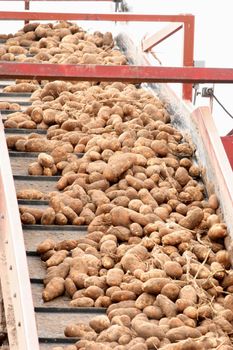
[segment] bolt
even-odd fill
[[[11,264],[9,267],[9,270],[12,270],[13,269]]]
[[[21,322],[18,322],[18,327],[21,327]]]
[[[1,219],[4,219],[4,214],[1,213],[0,216]]]

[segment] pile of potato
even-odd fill
[[[149,92],[128,84],[117,83],[90,86],[81,96],[91,96],[90,91],[95,91],[95,101],[91,98],[92,103],[85,106],[89,109],[89,123],[82,123],[81,112],[77,112],[76,116],[59,123],[54,118],[48,129],[48,142],[70,142],[74,149],[66,152],[61,146],[56,147],[47,155],[40,153],[36,164],[51,169],[54,164],[63,174],[57,184],[58,192],[49,193],[50,207],[43,212],[39,220],[44,224],[88,224],[88,232],[85,237],[56,243],[49,239],[41,243],[37,249],[47,268],[43,298],[45,302],[67,293],[71,297],[70,307],[107,307],[107,315],[94,318],[89,325],[71,324],[65,330],[65,335],[82,339],[75,345],[76,349],[202,349],[230,349],[233,317],[233,299],[232,295],[233,278],[229,253],[225,250],[224,243],[228,239],[226,226],[222,222],[217,197],[213,194],[207,200],[204,186],[200,179],[200,170],[193,160],[194,148],[170,122],[170,118],[162,103]],[[63,129],[62,124],[71,125],[77,122],[71,131]],[[116,97],[102,99],[110,91],[116,93]],[[84,152],[83,158],[78,158],[73,152]],[[69,93],[70,98],[76,94]]]
[[[81,339],[74,345],[66,346],[66,350],[148,350],[152,349],[173,350],[232,349],[233,313],[233,277],[230,254],[224,247],[230,244],[226,226],[222,221],[218,200],[214,193],[207,198],[206,190],[201,180],[201,171],[194,161],[195,149],[170,122],[171,118],[162,102],[150,92],[130,84],[116,83],[63,82],[55,81],[36,88],[32,95],[32,105],[21,114],[10,116],[6,127],[21,127],[20,123],[47,130],[47,135],[8,136],[7,140],[9,149],[39,152],[37,160],[28,167],[29,174],[50,176],[61,174],[56,191],[47,194],[37,191],[24,190],[17,194],[18,198],[35,199],[49,199],[49,207],[44,210],[20,206],[21,221],[26,224],[87,225],[87,234],[81,238],[56,242],[48,238],[39,244],[37,251],[47,269],[44,283],[43,300],[47,302],[65,294],[71,298],[70,307],[104,307],[107,315],[94,317],[88,324],[68,324],[64,335]],[[61,28],[42,27],[38,25],[32,32],[51,33]],[[56,53],[53,39],[47,34],[46,48]],[[69,25],[63,27],[65,33],[73,27]],[[77,158],[77,153],[84,153],[82,158]],[[62,350],[60,346],[53,350]]]
[[[119,65],[126,64],[126,57],[118,50],[112,49],[114,45],[112,34],[109,31],[104,34],[98,31],[91,34],[85,31],[75,23],[62,21],[58,23],[52,24],[29,23],[15,34],[7,38],[5,43],[0,45],[0,61],[9,61],[35,63],[43,62],[48,63],[81,64],[96,64]],[[15,86],[9,86],[3,90],[7,92],[18,91]],[[22,91],[32,92],[29,85],[25,91],[26,86],[22,87]]]
[[[17,103],[4,102],[0,101],[0,110],[6,110],[15,111],[19,111],[20,109],[20,105]]]

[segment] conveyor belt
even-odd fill
[[[64,226],[52,225],[54,226],[36,225],[23,225],[23,233],[29,271],[33,301],[40,345],[40,350],[50,349],[54,345],[59,346],[76,343],[77,339],[67,338],[64,335],[64,329],[67,324],[71,323],[84,322],[88,323],[91,318],[95,315],[104,314],[106,310],[103,308],[73,308],[69,306],[70,298],[63,296],[46,303],[42,301],[43,281],[46,270],[40,258],[36,253],[36,249],[39,243],[48,238],[58,242],[62,240],[71,239],[77,239],[83,237],[87,231],[87,226],[72,226],[68,225]],[[14,181],[16,191],[28,188],[37,189],[46,193],[57,190],[56,184],[61,176],[32,176],[28,175],[27,170],[29,164],[37,159],[38,153],[32,152],[19,152],[10,150],[9,153]],[[22,105],[30,105],[29,98],[31,94],[5,93],[0,93],[0,100],[8,102],[16,102]],[[48,206],[48,200],[27,200],[19,199],[17,204],[25,206],[44,208]],[[33,132],[46,135],[46,130],[16,129],[5,129],[5,135],[26,135]],[[82,154],[77,154],[77,157],[82,157]],[[22,102],[20,96],[24,99]],[[9,114],[8,110],[5,115]]]

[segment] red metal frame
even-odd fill
[[[23,77],[26,79],[45,79],[52,80],[56,79],[69,80],[80,80],[103,81],[124,81],[137,83],[146,82],[161,82],[178,83],[182,82],[187,83],[233,83],[233,69],[228,68],[224,69],[218,68],[168,67],[140,66],[123,65],[125,66],[91,65],[49,64],[36,64],[5,62],[0,63],[0,78],[3,79],[9,78],[13,79]]]
[[[147,38],[143,40],[142,44],[143,52],[147,52],[160,43],[178,31],[184,26],[183,61],[183,66],[193,66],[194,64],[193,60],[194,50],[194,18],[192,21],[191,17],[189,23],[184,22],[184,25],[179,23],[173,23],[167,26],[158,32]],[[192,86],[189,84],[183,84],[183,98],[192,101]],[[153,56],[153,54],[155,53],[151,52]]]
[[[152,49],[152,48],[160,43],[178,31],[183,28],[183,24],[173,23],[172,23],[154,34],[144,39],[142,43],[142,48],[144,52],[146,52]]]
[[[225,151],[228,157],[228,159],[231,165],[233,171],[233,135],[227,135],[222,137],[221,138],[222,142],[225,149]]]
[[[68,20],[72,20],[113,21],[120,21],[127,22],[125,21],[148,22],[179,22],[183,23],[184,27],[184,42],[183,65],[185,67],[193,67],[194,59],[193,61],[194,49],[194,24],[195,20],[194,16],[189,14],[169,15],[156,15],[124,13],[104,14],[80,13],[77,14],[73,13],[55,13],[33,12],[0,12],[0,20]],[[192,86],[189,84],[185,84],[183,87],[183,99],[192,100]]]

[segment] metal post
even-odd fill
[[[183,66],[186,67],[193,67],[194,65],[194,35],[195,17],[191,15],[190,15],[185,18],[184,23],[184,43],[183,62]],[[189,100],[192,101],[192,85],[190,84],[184,84],[183,87],[183,99]]]
[[[25,10],[29,10],[30,8],[30,0],[25,0],[24,3],[25,7],[24,5]],[[25,24],[29,23],[29,20],[25,20]]]

